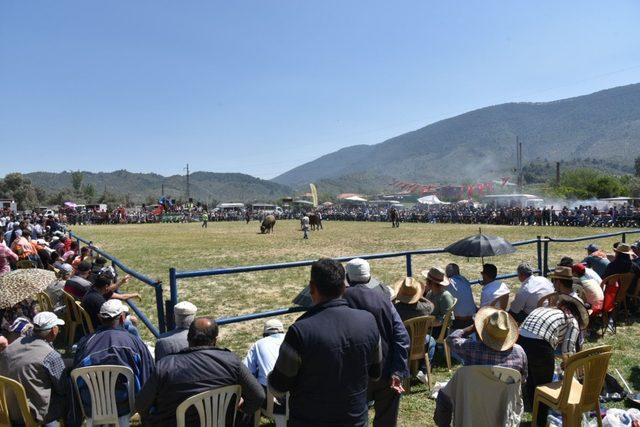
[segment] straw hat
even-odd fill
[[[480,309],[475,315],[474,322],[477,333],[483,343],[489,347],[497,351],[503,351],[511,349],[516,342],[519,336],[519,330],[516,322],[506,311],[487,306]]]
[[[614,251],[620,253],[632,255],[633,253],[632,249],[631,248],[628,244],[624,243],[620,243],[617,247],[613,248]]]
[[[558,303],[563,302],[571,304],[575,306],[579,311],[583,327],[589,324],[589,314],[587,309],[584,304],[580,299],[567,294],[559,294],[558,299]]]
[[[408,304],[412,304],[417,302],[421,298],[423,294],[423,287],[421,283],[417,280],[411,277],[407,277],[403,279],[396,282],[393,287],[394,291],[395,297],[398,301]]]
[[[428,280],[433,282],[442,286],[449,286],[450,283],[448,279],[446,278],[445,273],[441,268],[435,267],[428,270],[423,270],[421,274]]]
[[[554,270],[549,276],[550,279],[554,279],[573,280],[573,274],[572,267],[557,266]]]

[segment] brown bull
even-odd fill
[[[274,215],[267,215],[263,220],[260,228],[261,234],[269,234],[273,231],[276,221],[276,219]]]

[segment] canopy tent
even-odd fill
[[[297,199],[299,200],[295,200],[291,203],[295,204],[300,205],[305,205],[312,206],[314,205],[313,202],[301,199]]]
[[[417,199],[418,203],[428,205],[432,205],[447,204],[449,203],[443,202],[435,195],[428,195]]]
[[[357,196],[353,195],[355,196],[352,196],[341,199],[342,202],[353,203],[365,203],[368,201],[367,200],[361,197]]]

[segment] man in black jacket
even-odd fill
[[[290,410],[289,427],[322,427],[335,426],[364,427],[368,425],[367,388],[369,378],[379,378],[381,370],[380,336],[373,316],[368,312],[350,308],[342,297],[345,287],[345,273],[341,263],[330,259],[319,259],[311,267],[310,291],[314,306],[290,327],[285,337],[274,369],[268,378],[269,388],[277,398],[290,391]]]
[[[239,409],[245,414],[252,416],[265,399],[264,390],[258,382],[235,354],[229,350],[215,347],[218,334],[218,326],[213,318],[201,317],[195,319],[189,328],[188,337],[189,347],[176,354],[164,356],[157,364],[156,371],[146,383],[135,401],[136,411],[142,415],[144,425],[165,426],[175,425],[177,407],[186,399],[201,392],[220,387],[237,384],[241,385],[243,402]],[[186,413],[186,425],[200,425],[197,412],[193,408]],[[232,402],[229,407],[233,409],[236,402]]]

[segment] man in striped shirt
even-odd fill
[[[574,353],[580,330],[588,325],[588,313],[583,303],[578,299],[566,294],[559,294],[557,307],[541,307],[534,310],[529,314],[520,327],[520,335],[518,342],[525,351],[528,361],[528,380],[524,389],[524,403],[527,410],[531,409],[536,386],[552,382],[555,365],[554,353],[556,348],[560,348],[564,360]],[[545,425],[548,409],[545,405],[541,405],[538,417],[538,425]]]

